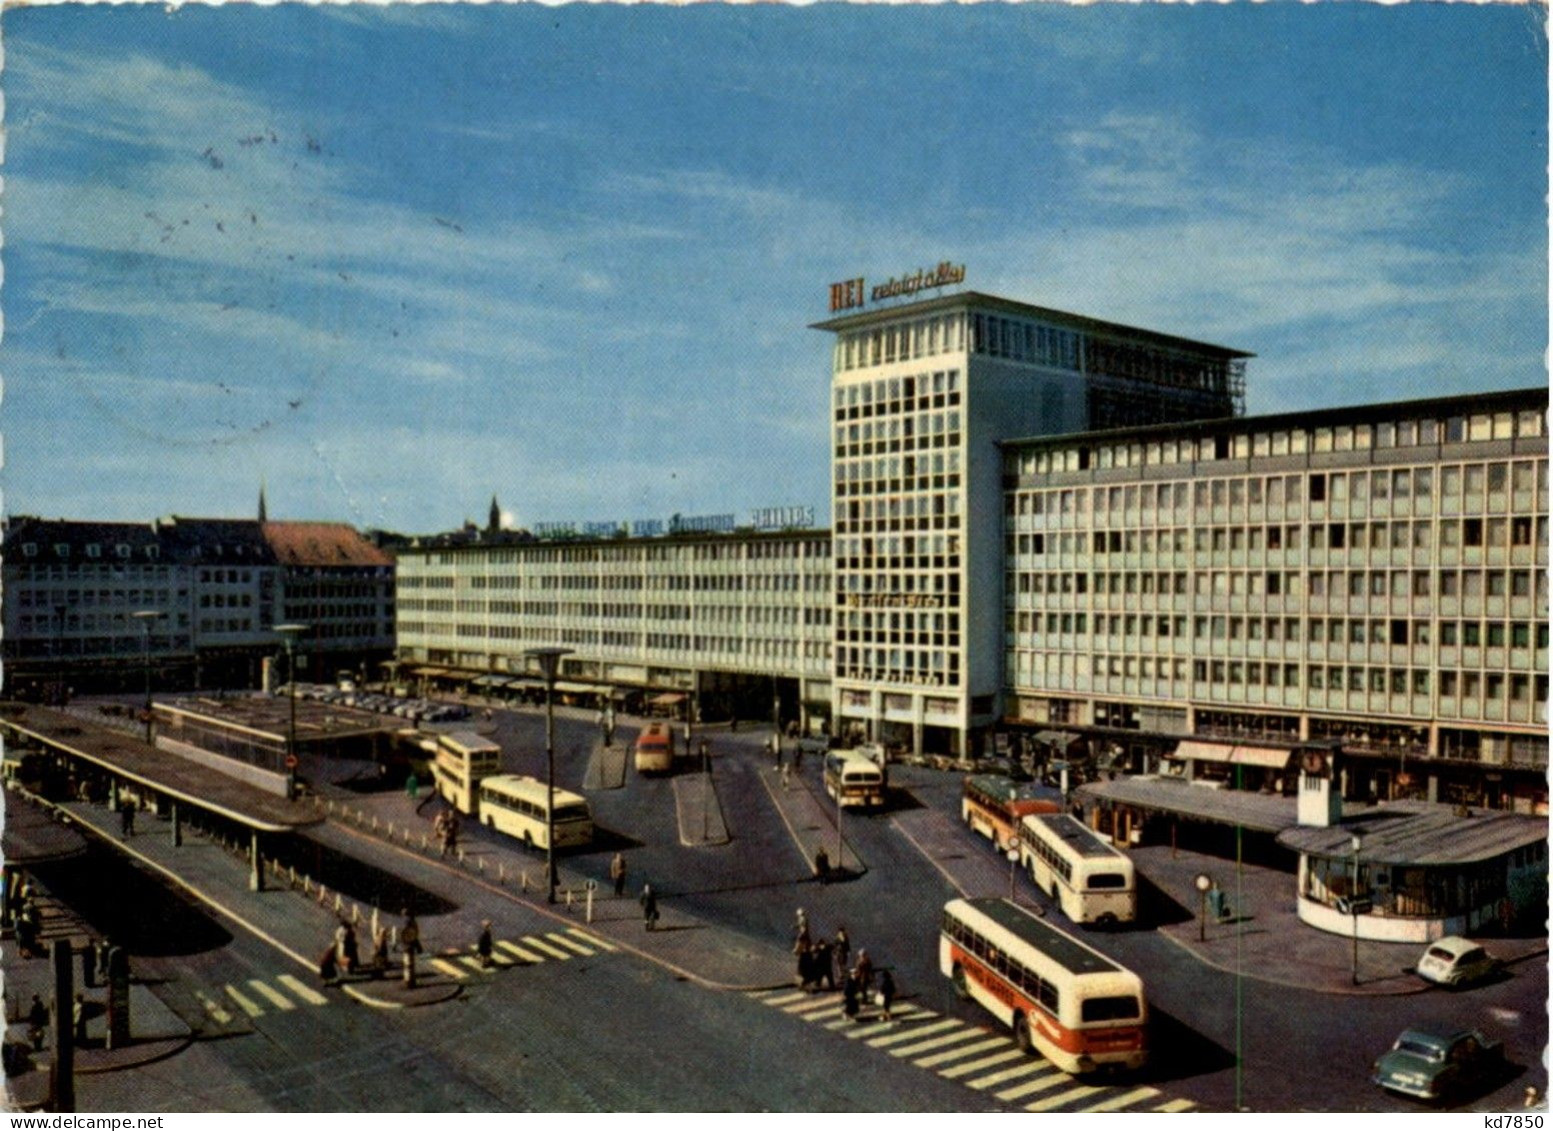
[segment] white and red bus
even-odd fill
[[[1086,1074],[1109,1068],[1135,1070],[1147,1063],[1147,1007],[1141,978],[1112,959],[1007,900],[995,898],[955,899],[944,906],[940,940],[940,967],[960,995],[976,1001],[1010,1028],[1017,1043],[1024,1051],[1037,1050],[1060,1069],[1071,1074]]]
[[[1017,835],[1020,820],[1027,815],[1061,812],[1061,804],[1042,793],[1044,788],[1033,783],[1020,783],[1002,775],[971,775],[964,778],[962,794],[962,818],[972,831],[987,837],[1000,849],[1006,848]]]

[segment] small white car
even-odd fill
[[[1486,952],[1482,946],[1465,938],[1448,936],[1431,943],[1417,963],[1416,973],[1426,980],[1450,987],[1460,986],[1488,978],[1498,971],[1500,963]]]

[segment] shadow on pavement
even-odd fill
[[[167,956],[196,954],[226,946],[233,936],[205,912],[116,853],[94,846],[83,856],[71,860],[34,866],[33,873],[52,895],[75,912],[98,936],[106,937],[138,956]]]
[[[1194,1076],[1207,1076],[1233,1067],[1236,1059],[1230,1050],[1205,1037],[1167,1012],[1151,1007],[1149,1017],[1149,1035],[1150,1061],[1137,1075],[1143,1081],[1173,1081]]]
[[[304,836],[276,844],[275,856],[282,868],[295,868],[299,876],[304,875],[347,898],[396,912],[403,907],[421,916],[446,914],[457,909],[457,904],[393,874]]]

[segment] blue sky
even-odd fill
[[[965,263],[970,288],[1250,350],[1250,413],[1543,384],[1547,330],[1547,38],[1538,6],[1147,5],[915,7],[425,7],[14,7],[5,12],[4,487],[8,512],[138,521],[160,514],[248,515],[263,477],[273,515],[427,532],[483,516],[493,491],[516,523],[648,518],[798,504],[827,515],[827,336],[805,327],[826,316],[827,284],[856,274],[878,279],[946,259]]]

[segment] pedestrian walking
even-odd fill
[[[790,768],[786,763],[780,765],[780,772],[782,788],[785,792],[790,786]]]
[[[389,959],[390,941],[390,932],[386,926],[379,926],[374,934],[373,943],[373,967],[376,977],[381,977],[387,968]]]
[[[477,939],[476,950],[480,960],[481,967],[487,969],[491,968],[493,964],[493,956],[492,921],[487,919],[482,921],[482,929]]]
[[[814,859],[814,872],[820,884],[828,884],[830,877],[830,863],[828,855],[823,845],[817,848]]]
[[[817,988],[822,984],[826,990],[833,991],[836,985],[833,967],[833,951],[831,943],[822,938],[816,941],[812,949],[814,977]]]
[[[645,930],[650,931],[655,930],[660,916],[657,904],[657,898],[650,884],[645,884],[639,899],[643,912]]]
[[[802,742],[797,742],[794,747],[793,760],[793,769],[797,771],[801,770],[802,762],[804,751]]]
[[[334,985],[338,978],[338,970],[337,946],[334,942],[328,947],[319,958],[318,970],[321,981],[324,986]]]
[[[773,759],[773,768],[779,772],[783,769],[783,763],[782,748],[779,737],[773,733],[770,743]]]
[[[342,972],[347,975],[356,973],[359,967],[359,947],[357,935],[352,924],[345,922],[340,963]]]
[[[808,992],[816,980],[814,968],[814,958],[811,947],[801,946],[796,949],[796,960],[797,976],[800,989]]]
[[[873,964],[866,949],[862,948],[858,952],[858,958],[855,970],[862,990],[865,994],[871,989],[874,970]]]
[[[74,1043],[77,1047],[84,1045],[86,1038],[86,1010],[84,998],[84,994],[77,992],[74,997],[72,1009],[72,1034]]]
[[[609,874],[613,882],[615,898],[623,898],[626,884],[627,866],[622,852],[617,851],[611,860]]]
[[[891,1020],[891,1010],[896,991],[893,976],[888,968],[880,969],[879,976],[878,998],[881,1019],[887,1022]]]
[[[35,1051],[41,1051],[46,1037],[49,1020],[49,1011],[39,995],[34,992],[27,1016],[28,1036]]]
[[[859,1019],[859,1014],[861,993],[856,971],[847,974],[843,987],[843,1011],[845,1016],[854,1022]]]
[[[402,953],[404,984],[412,990],[416,985],[416,958],[422,949],[417,919],[412,911],[406,907],[403,913],[403,921],[399,934],[399,947]]]
[[[833,948],[834,958],[839,977],[843,978],[850,967],[851,946],[849,937],[844,926],[840,926],[837,930]]]
[[[125,799],[120,803],[121,840],[134,834],[134,820],[135,806],[132,801]]]
[[[810,928],[804,910],[800,908],[796,911],[794,953],[798,953],[802,948],[807,948],[811,941]]]

